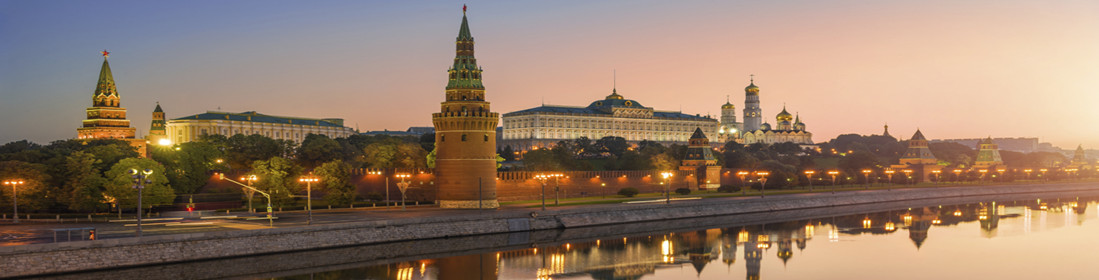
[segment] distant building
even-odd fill
[[[277,116],[260,114],[254,111],[235,113],[208,111],[206,113],[198,114],[174,119],[167,121],[166,128],[168,138],[174,143],[190,142],[199,139],[202,135],[213,134],[229,137],[239,134],[248,135],[257,134],[280,140],[290,140],[300,144],[308,134],[324,135],[330,138],[338,138],[347,137],[356,133],[354,129],[343,126],[343,119],[333,118],[319,119]]]
[[[617,89],[612,89],[612,93],[603,99],[594,101],[585,107],[565,106],[541,106],[504,114],[502,118],[503,135],[498,147],[510,146],[516,151],[525,151],[540,147],[551,147],[561,140],[569,141],[584,137],[595,140],[610,136],[622,137],[629,142],[634,143],[646,140],[666,144],[686,144],[696,128],[716,136],[719,128],[719,121],[707,116],[684,114],[680,112],[660,111],[642,105],[638,101],[627,99],[617,93]],[[716,137],[710,141],[719,141]]]
[[[910,140],[908,140],[908,147],[906,151],[899,160],[899,164],[891,166],[898,175],[905,176],[912,176],[913,182],[923,182],[928,181],[929,176],[936,171],[941,171],[941,166],[938,165],[938,160],[930,150],[928,145],[928,141],[924,136],[920,130],[917,130]],[[911,171],[911,174],[907,174],[906,170]]]
[[[721,134],[719,138],[727,141],[732,140],[744,144],[752,144],[756,143],[771,144],[790,142],[803,145],[813,145],[812,134],[806,130],[806,125],[801,121],[800,116],[791,115],[784,106],[782,112],[776,115],[776,124],[773,128],[769,123],[762,123],[762,119],[759,96],[759,87],[754,84],[754,78],[745,89],[744,123],[736,122],[736,117],[730,115],[735,113],[734,105],[727,103],[722,106],[722,129],[718,132]]]
[[[152,115],[149,133],[146,138],[150,144],[159,145],[169,145],[170,141],[167,136],[166,129],[166,121],[165,114],[158,101]]]
[[[129,142],[141,156],[146,156],[146,139],[136,139],[136,128],[130,127],[130,122],[126,116],[126,109],[120,106],[120,97],[107,59],[110,52],[102,51],[104,58],[96,88],[92,96],[93,106],[86,109],[86,119],[82,121],[82,125],[77,130],[77,139],[119,139]]]
[[[992,142],[998,146],[1000,150],[1027,153],[1035,152],[1040,150],[1040,146],[1038,138],[1033,137],[1029,138],[1023,137],[1017,138],[991,138]],[[974,147],[978,145],[978,143],[986,139],[978,138],[968,138],[966,139],[938,139],[929,141],[932,143],[953,142],[970,147]]]
[[[974,164],[974,168],[981,169],[995,169],[999,167],[1003,167],[1004,163],[1000,155],[998,145],[994,143],[990,136],[984,140],[982,140],[977,143],[978,153]]]
[[[717,161],[714,155],[708,138],[701,129],[697,128],[690,139],[688,148],[685,157],[681,162],[680,170],[696,171],[699,189],[717,189],[720,185],[720,171],[721,167],[717,165]]]
[[[431,134],[435,132],[434,127],[411,127],[404,131],[391,131],[387,130],[377,131],[367,131],[360,134],[370,136],[377,135],[384,135],[402,137],[406,136],[409,137],[418,137],[425,134]]]

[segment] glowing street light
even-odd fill
[[[935,184],[937,184],[941,181],[940,177],[941,179],[940,173],[941,175],[941,170],[932,170],[931,173],[933,173],[935,176]]]
[[[16,186],[23,185],[26,183],[20,179],[15,180],[5,180],[3,183],[5,186],[10,185],[13,190],[12,194],[13,198],[13,223],[19,223],[18,210],[17,190]]]
[[[961,169],[954,169],[953,172],[955,175],[956,181],[960,182],[962,181],[960,175],[962,171]]]
[[[866,189],[869,189],[870,185],[869,180],[869,176],[871,175],[872,171],[873,170],[867,169],[860,170],[864,175],[866,185]]]
[[[906,175],[908,184],[912,184],[912,178],[911,173],[914,171],[910,169],[906,169],[902,170]]]
[[[248,192],[249,196],[249,211],[252,212],[252,195],[255,193],[259,193],[262,195],[264,195],[267,200],[267,218],[269,221],[269,226],[273,227],[273,208],[271,202],[271,198],[269,194],[252,187],[252,182],[259,180],[256,175],[252,175],[241,177],[241,181],[247,181],[248,185],[226,178],[223,173],[219,173],[219,177],[221,180],[225,180],[241,186]]]
[[[1003,168],[999,168],[995,171],[998,173],[998,177],[1002,178],[1001,179],[1001,182],[1003,179],[1003,173],[1007,170]]]
[[[1031,172],[1033,172],[1033,169],[1030,169],[1029,168],[1022,170],[1027,174],[1027,178],[1029,181],[1030,177]]]
[[[766,196],[765,195],[765,184],[767,180],[767,176],[769,175],[769,172],[765,171],[760,171],[756,172],[756,175],[762,177],[760,178],[761,184],[761,198]]]
[[[890,169],[886,170],[884,172],[887,176],[890,186],[888,189],[888,190],[892,190],[892,186],[891,188],[892,182],[892,177],[895,172],[894,170]]]
[[[411,182],[405,181],[412,176],[409,174],[407,174],[401,173],[403,174],[396,174],[395,177],[400,178],[401,181],[397,183],[398,188],[401,193],[401,208],[403,212],[405,209],[406,191]]]
[[[311,184],[315,182],[319,182],[319,178],[312,176],[306,176],[299,179],[299,182],[303,182],[307,184],[307,207],[306,207],[308,215],[307,221],[307,225],[311,225],[312,221],[311,196]]]
[[[1039,168],[1040,175],[1043,179],[1044,180],[1048,181],[1048,179],[1045,175],[1045,173],[1049,170],[1045,168],[1041,168],[1040,170]]]
[[[985,174],[989,171],[986,169],[981,169],[977,171],[980,173],[980,180],[982,183],[985,176]]]
[[[813,190],[812,181],[812,177],[815,172],[814,170],[807,170],[803,172],[805,173],[808,179],[808,181],[809,191],[812,192]]]
[[[141,171],[135,169],[131,169],[130,172],[134,180],[132,181],[136,184],[132,186],[132,187],[138,190],[137,220],[137,225],[136,236],[141,238],[142,234],[142,219],[143,213],[142,204],[143,190],[146,183],[151,183],[151,179],[148,178],[149,175],[153,174],[153,170],[149,169],[145,169]]]
[[[253,213],[255,212],[253,207],[252,200],[256,189],[251,187],[253,183],[259,179],[256,175],[248,175],[240,178],[239,180],[247,182],[247,187],[246,185],[244,189],[248,197],[248,208],[249,206],[248,212]],[[223,177],[225,175],[219,175]]]
[[[832,194],[835,194],[835,185],[837,176],[839,173],[839,172],[835,170],[831,170],[826,173],[832,176],[832,184],[831,188],[832,190]]]
[[[661,175],[665,182],[666,200],[666,204],[670,204],[670,180],[674,175],[674,173],[670,172],[662,172]]]
[[[742,195],[746,195],[747,187],[746,176],[750,174],[750,172],[746,171],[738,171],[737,174],[739,176],[742,183]]]

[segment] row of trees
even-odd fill
[[[310,134],[298,145],[291,141],[273,139],[260,135],[235,135],[231,137],[208,135],[197,141],[178,144],[170,147],[150,146],[150,158],[143,158],[125,141],[105,139],[87,140],[58,140],[44,146],[24,140],[0,145],[0,179],[20,178],[26,182],[18,191],[21,207],[28,210],[91,212],[107,210],[111,204],[129,208],[136,204],[136,193],[131,187],[130,169],[153,169],[152,182],[145,189],[145,205],[171,204],[176,195],[201,193],[215,171],[231,173],[249,172],[259,177],[254,187],[273,194],[275,204],[284,205],[293,201],[292,196],[305,191],[297,179],[309,172],[323,180],[315,189],[325,193],[324,199],[332,204],[342,205],[355,201],[356,194],[350,179],[352,168],[428,168],[428,148],[433,149],[433,135],[417,138],[353,135],[346,138],[331,139],[325,136]],[[11,205],[11,189],[0,190],[0,203]]]

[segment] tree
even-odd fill
[[[560,164],[555,160],[553,151],[549,149],[537,149],[529,151],[525,154],[522,161],[525,168],[532,171],[552,171],[563,170]]]
[[[252,167],[253,171],[259,180],[255,184],[256,188],[269,194],[274,205],[280,207],[291,202],[294,194],[304,190],[301,185],[296,182],[296,178],[301,174],[301,168],[288,159],[280,157],[273,157],[267,160],[260,160],[253,162]]]
[[[173,148],[161,148],[153,147],[152,158],[162,164],[165,168],[167,177],[176,194],[190,194],[197,193],[201,187],[205,186],[209,179],[211,169],[217,165],[216,161],[224,156],[215,145],[207,142],[195,141],[178,144]]]
[[[247,135],[237,134],[227,139],[226,159],[233,169],[247,169],[254,161],[261,160],[266,160],[273,157],[284,157],[292,154],[294,150],[294,142],[287,140],[277,140],[258,134]]]
[[[850,174],[857,174],[863,169],[877,167],[880,163],[877,156],[867,151],[858,151],[853,153],[848,154],[840,159],[838,165],[841,169],[845,170],[845,173]]]
[[[16,187],[17,196],[19,201],[19,208],[27,210],[40,209],[44,206],[52,203],[47,196],[47,183],[50,177],[46,173],[46,166],[40,164],[30,163],[19,161],[0,161],[0,179],[5,180],[20,180],[24,183]],[[0,185],[0,193],[3,196],[0,201],[6,202],[9,206],[13,203],[12,198],[12,187]]]
[[[515,153],[516,153],[513,148],[509,145],[507,145],[501,150],[500,154],[505,160],[506,161],[514,161],[516,160]]]
[[[413,143],[391,142],[386,141],[369,144],[364,150],[364,158],[368,167],[375,168],[422,168],[427,167],[427,152],[422,149],[421,146]]]
[[[322,164],[339,158],[342,148],[339,142],[323,135],[309,133],[305,138],[297,150],[297,158],[299,163],[306,169],[312,169]]]
[[[65,180],[60,192],[57,196],[59,201],[72,211],[89,212],[95,210],[104,203],[102,195],[106,180],[99,171],[93,168],[102,161],[95,158],[92,154],[81,151],[77,151],[67,157],[64,166],[64,176]]]
[[[629,145],[625,139],[621,137],[612,136],[608,136],[600,139],[595,142],[594,148],[601,153],[608,153],[617,157],[621,157],[624,152],[629,149]]]
[[[674,170],[680,165],[680,161],[674,158],[667,153],[661,153],[654,155],[651,159],[651,165],[653,169],[660,170]]]
[[[126,158],[113,165],[106,173],[107,183],[103,194],[115,199],[120,208],[136,207],[138,191],[133,188],[136,184],[130,170],[134,169],[141,171],[148,169],[154,172],[146,178],[151,182],[144,183],[142,207],[148,209],[155,205],[162,205],[171,204],[175,197],[173,189],[169,187],[164,167],[160,164],[150,159],[138,158]]]
[[[314,172],[320,178],[324,185],[325,193],[324,200],[330,205],[346,205],[352,203],[356,199],[357,193],[355,188],[350,182],[350,165],[340,160],[335,160],[323,164],[316,168]]]

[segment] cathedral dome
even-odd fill
[[[763,123],[760,128],[760,130],[771,130],[771,125],[768,123]]]
[[[720,109],[735,109],[735,105],[728,102],[720,107],[722,108]]]
[[[754,81],[750,83],[750,85],[745,88],[745,90],[746,94],[753,95],[758,95],[759,89],[759,87],[755,85],[754,86]]]
[[[612,89],[612,94],[607,96],[606,99],[609,100],[620,100],[624,99],[624,97],[618,94],[617,95],[616,89]]]
[[[782,111],[776,116],[777,121],[779,122],[788,121],[786,122],[793,121],[794,118],[792,114],[788,113],[785,107],[784,107]]]

